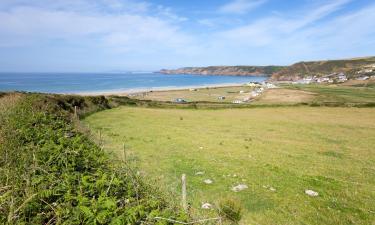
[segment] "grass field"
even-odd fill
[[[313,105],[350,106],[355,105],[359,106],[365,104],[375,106],[375,89],[372,83],[366,82],[364,87],[363,83],[353,81],[351,84],[355,86],[323,85],[314,84],[308,85],[289,85],[282,84],[279,88],[267,90],[259,96],[253,99],[253,101],[241,104],[245,106],[252,105],[256,106],[259,105],[285,105],[308,104]],[[190,102],[232,103],[235,100],[242,100],[250,96],[253,89],[252,87],[244,86],[239,86],[235,87],[227,87],[209,88],[197,89],[197,91],[183,90],[161,91],[156,91],[139,94],[133,98],[144,100],[165,101],[173,101],[177,98],[182,98]],[[223,100],[217,99],[220,96],[224,96],[227,98]],[[243,94],[239,92],[243,90]]]
[[[235,100],[242,100],[250,95],[250,93],[254,88],[247,86],[233,86],[231,87],[215,87],[194,89],[193,91],[188,89],[182,90],[176,90],[160,91],[148,92],[144,94],[139,94],[134,98],[141,99],[162,101],[173,101],[177,98],[182,98],[188,101],[194,101],[217,102],[224,102],[229,103]],[[221,96],[223,96],[226,98],[223,100],[217,99]],[[241,90],[244,93],[240,93]]]
[[[371,86],[365,87],[335,86],[337,85],[317,85],[311,84],[313,85],[289,85],[284,87],[286,88],[296,90],[305,91],[315,93],[316,97],[312,100],[315,102],[326,102],[349,103],[375,103],[375,88]]]
[[[195,209],[199,209],[203,202],[217,203],[220,198],[227,197],[238,199],[244,208],[243,224],[375,224],[375,108],[285,107],[271,108],[205,110],[181,109],[158,109],[130,107],[120,107],[94,114],[86,118],[84,122],[95,131],[101,130],[104,139],[105,148],[123,157],[122,147],[125,142],[127,155],[136,160],[141,171],[176,193],[180,191],[179,181],[182,173],[186,173],[188,181],[188,199]],[[248,189],[235,193],[230,188],[239,184],[246,184]],[[307,188],[319,192],[319,197],[310,197],[304,193]],[[204,179],[211,179],[213,184],[204,184]],[[204,214],[210,214],[209,210],[200,210]],[[204,175],[196,175],[197,172],[204,172]]]

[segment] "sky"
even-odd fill
[[[0,0],[0,71],[7,72],[110,72],[133,71],[153,71],[165,68],[169,69],[190,66],[229,65],[288,65],[301,61],[349,58],[375,55],[375,0],[137,0]]]

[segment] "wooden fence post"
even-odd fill
[[[123,144],[123,150],[124,160],[126,163],[127,159],[126,152],[126,147],[124,142]]]
[[[103,145],[102,144],[102,135],[101,128],[99,128],[99,146]]]
[[[78,118],[77,107],[78,106],[74,106],[74,115],[76,119]]]
[[[186,196],[187,198],[186,187],[186,175],[184,174],[182,174],[182,179],[181,177],[182,181],[182,205],[184,210],[187,211],[188,207],[187,206]]]

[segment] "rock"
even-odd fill
[[[201,150],[204,148],[201,146],[198,148]]]
[[[305,194],[306,194],[312,197],[315,197],[319,195],[319,193],[312,190],[305,190]]]
[[[73,132],[69,132],[65,133],[64,137],[65,135],[65,138],[71,138],[75,135],[74,134]]]
[[[204,182],[204,183],[208,184],[212,184],[213,182],[213,181],[209,179],[205,179]]]
[[[270,187],[269,190],[273,192],[277,190],[276,189],[272,187]]]
[[[204,209],[211,209],[212,207],[213,206],[209,203],[206,203],[202,204],[201,208]]]
[[[234,187],[232,187],[232,191],[237,192],[244,190],[248,188],[248,186],[244,184],[240,184]]]
[[[196,172],[195,175],[203,175],[205,173],[202,171],[198,171],[200,172]]]

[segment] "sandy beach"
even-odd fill
[[[88,92],[68,93],[65,94],[68,95],[73,95],[92,96],[96,96],[101,95],[108,96],[112,95],[125,96],[132,94],[136,94],[148,92],[163,91],[187,90],[190,89],[212,88],[229,87],[235,87],[242,86],[245,84],[241,83],[227,83],[223,84],[208,85],[188,86],[177,87],[173,86],[166,87],[144,88],[138,88],[132,89],[116,90]]]

